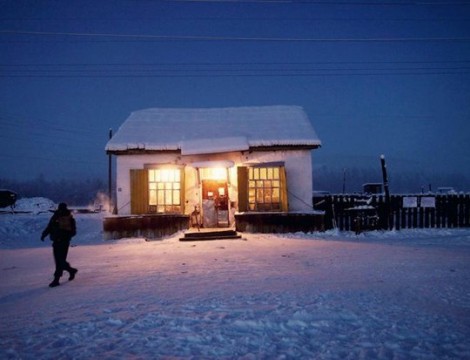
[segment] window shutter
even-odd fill
[[[243,212],[248,210],[248,168],[246,167],[238,167],[237,170],[238,193],[238,211]]]
[[[286,212],[288,212],[288,199],[287,182],[286,171],[284,166],[283,166],[279,168],[280,172],[280,182],[281,190],[280,188],[281,196],[281,211]]]
[[[186,192],[185,185],[185,169],[184,167],[180,169],[180,192],[181,210],[181,214],[185,214],[185,190]]]
[[[131,194],[131,214],[143,214],[148,213],[149,196],[148,191],[148,169],[131,169],[130,172]]]

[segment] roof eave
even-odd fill
[[[321,147],[321,144],[299,144],[295,145],[276,145],[254,146],[250,146],[249,152],[250,151],[271,151],[292,150],[313,150],[318,148]]]
[[[240,150],[241,152],[246,151],[252,152],[255,151],[272,151],[295,150],[313,150],[321,147],[321,144],[299,144],[297,145],[273,145],[255,146],[251,146],[246,150]],[[106,149],[106,153],[109,155],[131,155],[154,154],[163,154],[174,153],[181,154],[181,149],[170,150],[166,149],[159,150],[155,149],[135,148],[129,148],[127,149],[118,149],[114,150]],[[190,155],[209,155],[209,153],[204,152],[200,154],[196,153]],[[234,150],[229,152],[239,152]]]

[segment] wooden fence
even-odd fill
[[[360,195],[332,195],[313,199],[315,209],[325,211],[325,229],[338,228],[342,230],[353,230],[357,232],[370,229],[385,229],[422,228],[451,228],[470,227],[470,194],[448,195],[429,195],[425,194],[413,195],[391,195],[389,204],[383,195],[364,196]]]
[[[173,234],[179,231],[189,229],[189,215],[167,214],[155,214],[153,215],[138,215],[120,216],[106,217],[103,222],[104,238],[105,240],[125,238],[128,237],[143,237],[147,239],[154,239]]]
[[[276,233],[300,232],[324,231],[324,214],[304,213],[250,213],[245,213],[235,214],[236,230],[241,232],[262,233]]]

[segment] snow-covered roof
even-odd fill
[[[165,150],[180,150],[183,155],[215,153],[247,150],[251,147],[270,146],[308,146],[313,148],[322,145],[316,133],[303,108],[299,106],[264,106],[262,107],[211,108],[186,109],[170,108],[153,108],[136,111],[129,116],[106,146],[106,150],[110,152],[124,152],[128,150],[160,151]]]

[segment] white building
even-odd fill
[[[312,150],[321,146],[321,142],[303,109],[297,106],[265,106],[261,107],[190,109],[153,108],[133,112],[122,125],[106,146],[107,153],[116,156],[117,172],[116,186],[117,194],[116,205],[119,215],[168,214],[190,215],[197,206],[202,216],[203,227],[230,226],[234,224],[236,213],[257,212],[311,212],[312,176]]]

